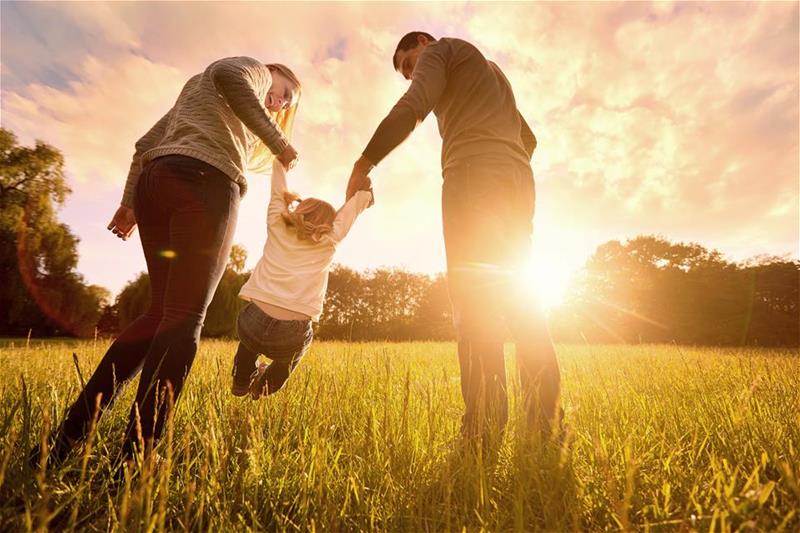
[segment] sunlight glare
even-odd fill
[[[572,272],[554,259],[540,256],[535,259],[531,259],[523,270],[521,281],[526,291],[530,292],[532,297],[538,300],[545,310],[552,310],[563,303]]]

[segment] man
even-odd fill
[[[516,282],[521,265],[530,253],[535,192],[530,160],[537,141],[518,111],[511,86],[499,67],[486,59],[476,47],[455,37],[437,39],[424,32],[414,31],[401,38],[393,57],[394,68],[412,83],[379,126],[352,170],[346,197],[354,195],[374,167],[421,123],[431,110],[436,115],[442,140],[443,193],[442,208],[450,296],[457,334],[463,396],[466,408],[462,423],[462,434],[467,437],[484,435],[489,428],[501,429],[507,421],[506,381],[503,350],[504,326],[508,326],[515,338],[523,392],[530,420],[548,434],[557,420],[560,375],[553,346],[543,317],[529,297],[520,292]]]

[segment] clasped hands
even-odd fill
[[[372,187],[371,180],[368,174],[375,166],[362,156],[355,163],[347,186],[346,195],[346,200],[349,200],[357,192],[361,190],[372,192]],[[276,157],[284,166],[288,170],[292,168],[296,165],[299,156],[291,145],[287,145],[283,152]],[[369,207],[374,206],[374,192],[373,197],[370,202]]]
[[[359,191],[363,190],[372,192],[371,180],[368,174],[374,167],[367,159],[362,156],[356,162],[348,182],[346,194],[347,201]],[[121,205],[116,211],[107,227],[115,235],[123,240],[127,240],[133,233],[136,227],[136,219],[134,211],[131,207]],[[290,144],[277,157],[287,170],[294,167],[298,159],[298,153]],[[369,206],[374,205],[374,192]]]
[[[360,190],[372,192],[372,185],[371,180],[368,174],[374,167],[371,162],[362,156],[355,163],[350,177],[348,183],[346,193],[346,200],[348,200]],[[374,205],[374,192],[369,206]]]

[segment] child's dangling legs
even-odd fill
[[[234,382],[232,389],[233,395],[242,396],[249,391],[253,399],[276,392],[281,389],[311,343],[313,336],[311,320],[282,320],[271,317],[254,304],[250,303],[240,311],[237,327],[240,343],[235,359],[233,372]],[[273,360],[270,365],[260,364],[256,373],[255,363],[260,353]]]
[[[277,359],[268,365],[264,363],[260,364],[256,375],[253,379],[250,391],[252,399],[257,399],[262,396],[270,395],[275,393],[282,389],[292,371],[294,370],[302,357],[302,352],[298,357],[288,360]]]
[[[240,342],[234,360],[232,375],[233,377],[233,382],[231,391],[234,396],[243,396],[248,393],[251,380],[256,370],[256,362],[259,355],[257,352],[249,348],[242,342]]]

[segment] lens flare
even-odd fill
[[[539,260],[532,258],[525,262],[519,272],[520,284],[531,297],[537,299],[545,309],[550,310],[562,304],[564,300],[572,273],[561,265],[543,260]]]

